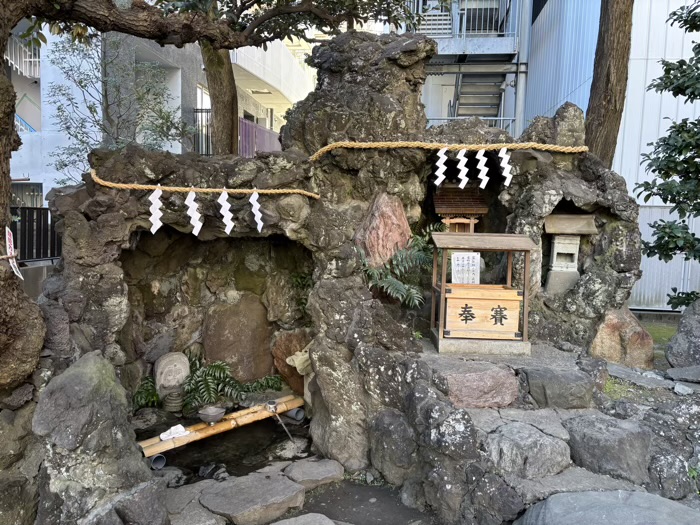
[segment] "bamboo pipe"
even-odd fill
[[[250,413],[258,411],[265,408],[265,405],[255,405],[255,406],[242,410],[224,415],[221,421],[238,417]],[[160,436],[156,436],[139,442],[138,443],[142,448],[148,446],[161,442]],[[207,423],[202,422],[186,427],[186,430],[190,431],[190,432],[202,429],[209,426]],[[278,403],[283,403],[295,399],[295,395],[289,395],[275,400]]]
[[[196,441],[249,424],[253,422],[274,416],[304,405],[304,399],[295,396],[292,400],[281,402],[277,399],[277,412],[269,412],[262,404],[257,412],[250,409],[230,414],[230,416],[235,416],[212,425],[205,425],[205,427],[192,431],[190,426],[186,429],[191,431],[186,435],[158,442],[144,447],[141,441],[140,444],[146,458],[162,452],[183,446],[192,442]],[[239,412],[245,412],[242,416]]]

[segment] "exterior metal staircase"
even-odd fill
[[[451,117],[469,117],[496,118],[500,116],[501,101],[503,93],[503,85],[505,81],[505,74],[500,75],[496,74],[487,75],[471,74],[466,73],[457,76],[457,80],[454,96],[451,107]]]
[[[18,73],[28,78],[40,78],[40,52],[38,47],[32,44],[27,45],[14,35],[9,39],[4,56],[4,60]]]

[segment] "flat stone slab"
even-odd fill
[[[487,451],[498,470],[505,474],[513,475],[521,478],[532,479],[557,474],[571,465],[569,448],[564,441],[547,435],[530,425],[518,422],[511,422],[498,428],[495,432],[489,435],[486,441]]]
[[[344,467],[336,460],[311,458],[306,460],[296,461],[284,469],[283,473],[293,481],[302,485],[308,490],[315,488],[321,485],[342,480],[344,476]]]
[[[567,441],[569,440],[569,434],[562,424],[559,414],[554,409],[527,410],[509,409],[501,409],[499,411],[501,418],[512,421],[516,421],[529,424],[535,427],[544,433],[553,437]]]
[[[696,365],[698,366],[694,366],[675,368],[671,368],[667,370],[667,374],[674,380],[679,381],[696,383],[700,383],[700,365]]]
[[[214,514],[206,509],[197,501],[191,501],[179,514],[169,514],[171,525],[226,525],[227,521],[224,517]]]
[[[214,513],[224,517],[237,525],[265,525],[280,517],[291,508],[303,506],[305,494],[305,488],[283,475],[271,473],[265,474],[254,473],[243,477],[231,479],[206,488],[198,499],[202,506]]]
[[[622,491],[604,492],[579,492],[563,494],[556,494],[528,509],[524,515],[516,521],[513,525],[543,525],[578,524],[668,525],[697,525],[700,521],[700,513],[681,504],[650,493]]]
[[[274,523],[273,525],[335,525],[335,522],[322,514],[314,513],[306,514],[300,516],[279,521]]]
[[[678,392],[679,386],[684,387],[693,391],[693,393],[699,393],[700,391],[700,383],[684,382],[680,381],[675,383],[674,390],[677,394]],[[687,395],[690,393],[686,394]]]
[[[531,356],[531,343],[521,341],[493,340],[460,339],[445,338],[439,341],[439,352],[442,354],[462,354],[478,356],[485,355],[506,355]]]
[[[639,485],[649,481],[648,466],[652,434],[650,430],[633,420],[621,420],[603,414],[568,419],[563,423],[570,435],[569,445],[571,449],[571,457],[575,464],[596,473],[609,475],[625,479]]]
[[[672,390],[675,385],[673,381],[643,375],[632,369],[613,363],[609,363],[607,365],[610,376],[627,381],[645,388],[652,389],[662,388]]]
[[[471,408],[465,409],[472,420],[472,422],[477,429],[485,432],[490,433],[506,423],[501,417],[497,409],[485,408]]]
[[[165,490],[165,494],[164,503],[169,514],[178,514],[182,512],[188,504],[194,501],[198,501],[201,494],[206,488],[219,485],[217,481],[211,480],[205,480],[190,484],[177,488],[169,488]]]
[[[516,370],[529,367],[531,368],[542,367],[565,370],[578,370],[576,363],[576,354],[559,350],[552,346],[545,344],[532,344],[530,356],[523,356],[515,355],[511,356],[501,355],[489,355],[479,356],[478,359],[496,363],[502,363]]]
[[[504,407],[510,405],[517,397],[519,388],[518,382],[512,369],[505,365],[492,363],[487,361],[473,360],[453,356],[433,355],[422,358],[432,367],[437,377],[446,385],[448,398],[458,408],[485,408]]]
[[[579,467],[573,466],[558,474],[538,479],[523,479],[511,477],[505,479],[523,499],[524,503],[528,505],[546,498],[553,494],[562,493],[587,491],[626,490],[630,491],[643,490],[629,482],[612,478],[606,475],[596,474]]]
[[[548,367],[528,367],[521,369],[527,379],[530,395],[540,408],[554,407],[566,409],[583,408],[591,407],[594,384],[593,379],[585,373],[579,370],[564,370]]]

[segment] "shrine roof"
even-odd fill
[[[536,245],[527,235],[517,234],[498,234],[490,233],[476,234],[441,232],[436,232],[431,234],[436,247],[443,249],[461,249],[483,251],[531,251],[535,249]]]

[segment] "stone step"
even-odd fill
[[[626,481],[615,479],[606,475],[596,474],[582,468],[574,466],[555,475],[536,479],[524,479],[513,477],[506,477],[507,483],[512,486],[523,499],[524,503],[528,505],[547,498],[552,494],[587,491],[592,490],[644,490]]]
[[[554,350],[556,359],[550,360],[551,350],[545,350],[534,344],[532,357],[524,356],[481,356],[424,352],[420,358],[433,369],[436,380],[454,405],[458,408],[503,408],[512,404],[519,398],[533,403],[535,408],[581,409],[591,407],[595,381],[589,375],[577,368],[574,356]]]
[[[314,513],[310,513],[299,516],[278,521],[271,525],[336,525],[337,522],[335,522],[322,514]]]
[[[632,491],[605,491],[595,488],[588,491],[554,495],[527,510],[525,514],[516,521],[514,525],[558,525],[564,523],[606,524],[617,523],[628,525],[697,525],[700,521],[700,513],[672,500],[666,499],[654,494]]]
[[[209,511],[225,518],[238,525],[264,525],[282,516],[291,508],[302,508],[305,497],[305,488],[281,474],[270,474],[254,473],[243,477],[230,479],[204,489],[199,499],[199,503]]]

